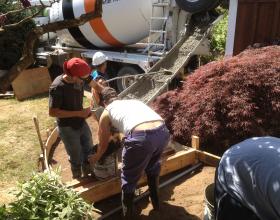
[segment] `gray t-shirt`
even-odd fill
[[[241,202],[245,206],[251,210],[262,220],[275,220],[280,219],[280,139],[272,137],[256,137],[254,138],[248,139],[232,147],[226,151],[221,160],[218,170],[218,180],[223,186],[225,191],[229,193],[234,198]]]

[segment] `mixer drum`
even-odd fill
[[[114,0],[109,1],[103,1],[103,11],[102,18],[96,18],[79,27],[66,29],[56,32],[62,42],[69,46],[83,47],[92,49],[108,47],[120,47],[138,42],[149,35],[150,23],[152,15],[152,6],[153,2],[157,2],[157,0]],[[50,14],[50,22],[76,18],[83,14],[90,12],[94,10],[96,0],[62,0],[51,7]],[[160,7],[155,7],[153,16],[158,17],[164,17],[164,9]],[[157,21],[153,21],[153,28],[160,29],[163,21],[159,20]]]
[[[176,0],[177,5],[182,9],[188,12],[193,13],[197,13],[209,10],[217,6],[220,0]]]

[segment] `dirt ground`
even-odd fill
[[[137,213],[135,219],[144,220],[149,219],[154,220],[158,219],[165,220],[163,219],[182,220],[196,220],[203,219],[204,203],[204,191],[206,187],[214,181],[214,176],[215,168],[211,167],[203,167],[203,168],[190,175],[185,176],[163,188],[160,190],[161,204],[161,212],[156,212],[152,211],[152,207],[147,197],[136,203],[136,208],[135,212]],[[62,180],[66,182],[71,180],[71,175],[69,163],[67,159],[67,155],[65,151],[62,143],[60,143],[57,148],[54,155],[54,162],[61,167]],[[94,207],[104,214],[120,205],[120,195],[117,195],[105,200],[94,204]],[[88,122],[92,130],[94,143],[97,139],[97,124],[91,117]],[[117,220],[121,218],[121,214],[118,213],[107,219]],[[175,175],[177,173],[161,178],[161,182]],[[95,215],[100,217],[100,213]],[[146,190],[144,187],[141,191]]]

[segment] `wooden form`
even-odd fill
[[[205,164],[212,166],[217,167],[221,158],[221,157],[215,155],[204,151],[200,151],[199,148],[200,148],[199,137],[197,136],[192,136],[192,148],[196,149],[196,157],[197,161],[203,162]]]
[[[15,96],[18,100],[22,100],[33,96],[47,92],[48,92],[50,84],[51,84],[51,79],[47,68],[45,67],[40,67],[38,68],[28,69],[23,71],[12,83],[12,85],[14,92]]]
[[[196,153],[196,158],[200,161],[207,165],[214,166],[212,167],[217,167],[221,158],[221,157],[214,155],[204,151],[201,151],[197,150]]]
[[[199,150],[199,138],[196,136],[192,136],[192,143],[193,149],[173,141],[169,142],[169,148],[175,149],[178,152],[175,152],[169,149],[162,159],[162,163],[160,176],[163,176],[186,167],[197,164],[198,162],[202,162],[207,165],[214,166],[216,167],[218,164],[221,157]],[[121,182],[120,177],[115,177],[105,181],[98,181],[91,178],[84,179],[80,181],[74,180],[67,183],[67,186],[72,188],[78,192],[82,198],[91,203],[100,201],[109,197],[117,194],[121,192]],[[55,130],[51,136],[54,136],[49,139],[49,143],[47,140],[47,150],[53,142],[57,137],[57,130]],[[147,183],[146,177],[144,174],[138,182],[139,187]],[[170,153],[175,153],[171,155]]]
[[[121,192],[121,182],[119,177],[115,177],[107,181],[99,182],[92,182],[85,185],[79,186],[75,188],[80,194],[82,198],[89,202],[96,202]],[[162,164],[160,176],[162,176],[191,165],[195,163],[196,153],[194,149],[188,149],[190,150],[185,150],[178,152],[171,156],[165,159],[163,159]],[[140,180],[138,184],[142,185],[146,183],[146,178],[144,175]]]
[[[55,128],[51,133],[47,140],[45,145],[46,151],[46,156],[49,161],[49,156],[51,149],[59,137],[58,128],[59,127],[55,127]]]

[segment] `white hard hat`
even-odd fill
[[[92,60],[92,65],[94,66],[98,66],[102,64],[107,61],[108,58],[106,57],[104,53],[100,52],[97,52],[93,55]]]

